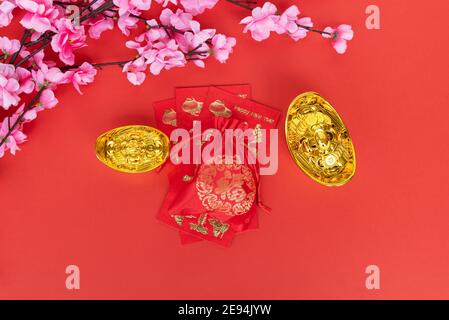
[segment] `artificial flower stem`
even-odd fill
[[[86,15],[80,18],[80,23],[101,13],[109,9],[114,6],[112,0],[109,0],[103,4],[95,10],[91,11]],[[45,43],[40,47],[26,57],[21,60],[16,66],[17,67],[21,65],[27,61],[50,44],[50,41],[49,41]],[[51,39],[55,34],[56,33],[52,32],[40,40],[40,39],[35,43],[33,44],[36,44],[42,41]]]
[[[112,8],[114,5],[115,4],[111,1],[113,0],[109,0],[103,4],[96,9],[91,11],[87,14],[84,16],[80,18],[80,23],[83,22],[88,19],[92,18],[105,11]]]
[[[23,34],[22,38],[21,38],[19,50],[14,53],[11,58],[9,63],[12,64],[14,64],[17,58],[24,46],[24,44],[26,40],[31,33],[30,30],[26,29]]]
[[[16,120],[12,125],[8,124],[8,131],[5,136],[4,136],[0,142],[0,147],[7,141],[8,137],[9,137],[28,111],[35,107],[36,103],[39,99],[45,87],[42,87],[23,110]]]
[[[241,2],[244,2],[249,4],[254,2],[250,1],[246,1],[232,0],[226,0],[226,1],[238,6],[239,6],[248,10],[252,10],[254,9],[253,7],[241,4]],[[324,34],[331,35],[331,33],[315,29],[314,29],[310,27],[297,24],[298,27],[308,30],[308,31],[318,33],[322,35]]]
[[[126,60],[124,61],[117,61],[102,63],[96,63],[90,64],[94,67],[96,67],[100,68],[106,66],[122,66],[134,60]],[[73,66],[66,66],[60,67],[61,71],[67,71],[67,70],[79,68],[82,65],[77,65]]]
[[[51,41],[47,41],[47,42],[42,44],[41,47],[40,47],[33,52],[29,54],[29,55],[25,57],[20,61],[17,63],[16,67],[18,67],[20,66],[31,58],[35,55],[41,51],[50,44]]]
[[[229,0],[225,0],[235,5],[239,6],[248,10],[253,10],[254,8],[252,7],[241,3],[241,1]]]
[[[84,6],[82,10],[81,9],[80,14],[84,13],[84,11],[89,10],[93,7],[92,6],[99,0],[93,0],[93,1],[88,4],[89,5]]]
[[[26,47],[29,47],[39,43],[46,39],[55,35],[55,33],[51,31],[43,34],[36,40],[24,43],[25,48]]]
[[[298,27],[308,30],[308,31],[318,33],[322,35],[324,34],[331,35],[331,33],[315,29],[311,28],[312,27],[305,26],[298,24],[297,25]]]

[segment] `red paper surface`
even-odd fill
[[[314,34],[299,44],[276,34],[262,44],[251,39],[237,23],[247,14],[245,10],[220,1],[216,8],[199,17],[201,25],[216,27],[220,32],[236,36],[238,45],[227,64],[208,61],[205,70],[194,66],[162,72],[160,76],[150,76],[141,88],[131,85],[117,67],[102,69],[93,85],[83,88],[84,96],[69,87],[61,88],[57,93],[60,103],[54,110],[42,112],[25,130],[30,137],[16,157],[8,156],[0,160],[0,298],[144,298],[153,299],[176,298],[284,298],[289,299],[312,298],[449,298],[449,188],[447,183],[449,152],[447,147],[449,106],[447,79],[449,45],[443,35],[448,25],[447,15],[449,4],[446,0],[423,1],[389,0],[342,0],[322,1],[304,0],[299,3],[304,14],[312,16],[318,28],[345,22],[353,25],[356,33],[346,56],[337,55],[327,43]],[[238,235],[229,250],[204,241],[190,246],[181,245],[177,234],[155,219],[169,185],[164,172],[133,175],[112,171],[97,160],[94,151],[95,138],[106,130],[126,124],[155,125],[152,102],[172,97],[174,87],[201,85],[206,83],[250,83],[256,100],[283,111],[280,129],[289,103],[299,93],[310,90],[318,91],[333,104],[348,126],[356,147],[358,168],[355,178],[344,187],[331,189],[319,185],[308,178],[293,163],[281,133],[278,175],[265,177],[262,189],[264,200],[273,210],[269,215],[261,214],[259,229]],[[125,38],[116,29],[80,51],[80,57],[93,62],[103,62],[127,58],[134,53],[124,47]],[[71,264],[79,265],[81,273],[81,289],[68,291],[65,286],[65,267]],[[381,8],[381,30],[366,30],[365,9],[372,3]],[[379,265],[381,272],[381,290],[367,290],[365,268],[371,264]],[[292,1],[275,1],[279,8],[284,10]],[[425,23],[412,27],[425,16]]]

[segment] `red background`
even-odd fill
[[[140,87],[131,86],[117,67],[101,70],[94,84],[83,88],[83,97],[67,86],[58,90],[59,105],[53,110],[40,113],[37,120],[26,127],[29,140],[16,157],[6,155],[0,163],[0,298],[139,298],[158,299],[189,298],[250,298],[291,299],[316,298],[449,298],[448,174],[447,121],[449,101],[447,77],[449,68],[447,35],[449,2],[442,0],[424,1],[390,0],[306,0],[299,2],[303,13],[312,17],[319,28],[344,22],[353,24],[356,34],[346,55],[339,56],[316,34],[297,44],[284,36],[273,36],[262,44],[251,40],[238,23],[248,12],[221,0],[216,8],[199,17],[203,25],[215,27],[221,32],[237,37],[238,44],[229,62],[223,65],[211,60],[204,71],[194,66],[162,72],[159,77],[151,77]],[[274,209],[271,215],[260,213],[260,229],[237,236],[230,250],[204,242],[182,247],[177,233],[157,221],[155,217],[168,187],[166,172],[135,175],[118,173],[102,165],[95,157],[93,145],[97,136],[108,129],[127,124],[154,125],[152,102],[172,97],[175,86],[250,83],[256,100],[283,111],[283,119],[290,101],[301,92],[312,90],[319,92],[335,106],[349,128],[356,147],[358,166],[354,180],[342,188],[325,188],[307,178],[295,165],[289,154],[282,133],[280,142],[278,174],[263,178],[264,201]],[[124,39],[116,29],[82,50],[81,55],[93,63],[129,58],[131,52],[123,46]],[[81,290],[71,292],[65,288],[65,267],[70,264],[79,265],[81,272]],[[381,270],[381,290],[368,291],[365,287],[365,266],[377,264]],[[381,7],[381,30],[366,30],[365,9],[370,3]],[[282,9],[295,2],[282,0],[275,3]]]

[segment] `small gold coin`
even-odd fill
[[[96,141],[96,155],[99,160],[107,166],[118,171],[130,173],[137,173],[146,172],[154,169],[163,164],[167,159],[169,152],[169,138],[162,132],[149,126],[133,125],[116,128],[108,131],[99,136]]]
[[[290,105],[288,111],[285,124],[285,130],[286,138],[289,150],[297,165],[312,179],[321,184],[328,186],[339,186],[343,185],[349,181],[355,173],[356,167],[356,160],[354,147],[348,131],[342,120],[335,109],[322,97],[318,94],[313,92],[307,92],[296,97]]]

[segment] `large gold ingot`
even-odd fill
[[[137,125],[119,127],[108,131],[99,136],[96,141],[96,157],[103,163],[109,167],[118,171],[132,173],[139,173],[153,170],[165,162],[169,153],[169,139],[164,133],[152,127]]]
[[[290,153],[298,166],[310,177],[318,183],[328,186],[340,186],[345,184],[352,178],[355,173],[356,167],[356,160],[354,147],[348,131],[342,120],[334,108],[322,97],[318,94],[313,92],[306,92],[295,98],[289,107],[286,119],[285,128],[286,139]]]

